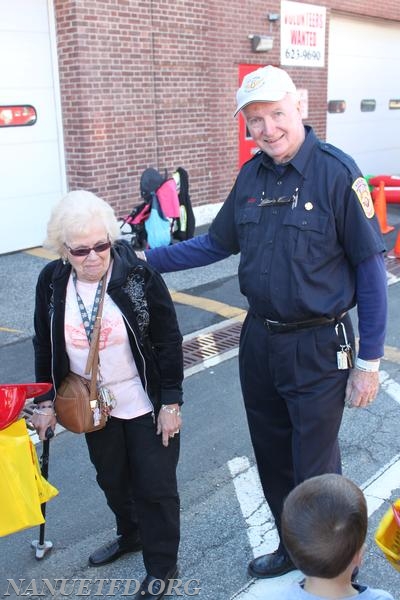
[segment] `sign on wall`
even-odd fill
[[[325,53],[326,7],[286,0],[282,0],[281,5],[281,55],[280,59],[281,65],[293,66],[324,67]]]
[[[297,87],[298,96],[299,94],[300,105],[301,115],[302,119],[308,119],[308,89],[298,88]]]

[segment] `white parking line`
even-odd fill
[[[387,272],[387,282],[388,286],[393,285],[399,282],[400,281],[400,277],[396,276],[388,271]]]
[[[271,512],[265,500],[261,485],[257,471],[256,466],[251,467],[248,457],[236,457],[227,463],[232,476],[236,493],[240,503],[242,514],[246,522],[249,541],[254,556],[271,552],[275,550],[278,544],[278,537]]]
[[[367,501],[368,509],[368,516],[370,517],[375,511],[379,509],[384,502],[388,502],[390,499],[393,491],[399,487],[400,477],[400,454],[397,454],[390,462],[385,465],[368,480],[364,484],[360,486],[363,491]]]
[[[380,371],[380,382],[381,386],[385,393],[398,403],[400,404],[400,386],[397,382],[390,378],[387,372],[383,371]]]
[[[255,466],[251,467],[248,457],[238,457],[228,462],[238,500],[247,526],[247,533],[254,557],[272,552],[278,547],[278,537],[271,512],[265,500],[258,474]],[[270,579],[250,580],[246,586],[233,595],[230,599],[245,600],[267,599],[269,593],[278,591],[294,581],[302,579],[304,575],[299,571],[293,571],[281,577]]]

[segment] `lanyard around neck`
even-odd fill
[[[85,306],[82,299],[79,294],[77,290],[77,276],[74,270],[72,275],[75,288],[76,296],[78,305],[89,344],[90,345],[93,332],[94,326],[98,312],[101,295],[104,283],[105,275],[99,282],[96,291],[91,314],[90,319]]]

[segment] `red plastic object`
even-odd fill
[[[384,182],[385,187],[400,187],[400,176],[384,175],[376,175],[368,178],[368,184],[375,187],[379,187],[380,181]]]
[[[392,189],[386,189],[385,192],[386,199],[387,203],[400,203],[400,188],[394,188]]]
[[[19,384],[0,384],[0,429],[3,429],[17,419],[22,410],[27,398],[35,397],[48,392],[53,385],[49,383],[21,383]]]
[[[394,188],[390,189],[385,187],[384,191],[385,195],[386,203],[400,203],[400,187],[398,188]],[[374,203],[379,192],[379,188],[374,188],[371,193]]]
[[[373,200],[375,201],[379,191],[380,182],[383,182],[385,195],[386,203],[400,203],[400,176],[384,175],[377,175],[368,177],[368,182],[369,186],[373,186],[372,195]]]

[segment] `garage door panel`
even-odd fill
[[[51,61],[51,56],[48,33],[32,33],[29,35],[23,32],[6,32],[2,31],[0,38],[0,70],[2,74],[2,80],[9,87],[20,89],[49,87],[52,82],[49,78],[49,74],[52,70]]]
[[[4,214],[3,210],[7,211],[7,202],[13,200],[21,195],[32,194],[32,191],[39,189],[45,194],[59,188],[60,170],[56,143],[44,143],[36,144],[33,149],[32,144],[21,144],[10,146],[6,157],[3,157],[0,166],[0,179],[2,183],[0,191],[0,208]],[[37,160],[31,160],[33,152]]]
[[[389,100],[400,97],[398,81],[398,56],[400,56],[400,26],[382,20],[358,19],[345,16],[332,14],[330,23],[329,40],[328,100],[346,100],[346,110],[342,114],[327,114],[327,140],[352,155],[364,173],[395,173],[399,171],[400,151],[400,110],[388,110]],[[376,99],[376,111],[361,113],[360,104],[363,99]]]
[[[37,111],[37,121],[31,126],[12,126],[0,128],[0,226],[0,253],[9,252],[42,244],[48,219],[52,207],[65,191],[66,187],[62,141],[62,129],[57,75],[53,66],[57,58],[53,41],[55,37],[54,24],[50,23],[48,11],[52,3],[47,0],[16,0],[12,2],[0,0],[0,105],[32,105]]]
[[[400,172],[400,156],[398,146],[398,141],[391,136],[386,135],[385,131],[375,128],[373,137],[363,139],[362,131],[365,129],[365,125],[359,121],[351,123],[331,125],[335,131],[335,135],[338,140],[343,139],[347,140],[346,147],[342,144],[334,144],[340,147],[354,158],[364,173],[370,173],[387,172],[387,164],[392,164],[394,172]],[[369,164],[373,167],[372,172]]]
[[[32,0],[12,0],[12,3],[8,0],[0,0],[1,20],[1,29],[5,31],[48,32],[48,19],[47,2],[42,0],[32,3]]]
[[[19,197],[18,204],[12,203],[8,205],[7,212],[2,227],[6,227],[10,234],[9,236],[0,236],[0,254],[15,251],[15,238],[18,237],[20,249],[36,247],[42,244],[46,235],[46,222],[33,224],[29,217],[33,210],[49,215],[52,208],[60,197],[58,193],[54,193],[45,194],[41,192],[40,195],[28,195],[23,197]]]

